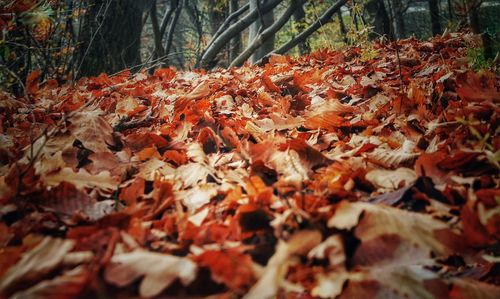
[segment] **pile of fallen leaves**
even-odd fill
[[[295,59],[274,55],[261,65],[209,72],[178,72],[172,69],[159,69],[151,77],[141,73],[80,79],[74,86],[58,86],[53,80],[38,83],[38,73],[33,73],[26,84],[27,98],[17,98],[2,92],[0,103],[0,298],[45,298],[166,297],[261,298],[500,298],[500,147],[499,124],[500,78],[489,71],[470,72],[466,55],[469,35],[449,34],[423,43],[412,39],[374,46],[379,56],[370,60],[363,59],[362,50],[354,47],[342,52],[320,51]]]

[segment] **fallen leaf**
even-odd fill
[[[378,188],[390,189],[394,190],[412,183],[417,179],[417,174],[411,169],[402,167],[395,170],[388,170],[380,169],[369,171],[365,176],[366,179],[373,184]]]
[[[455,252],[454,242],[460,237],[445,223],[435,219],[429,215],[410,212],[387,206],[359,202],[351,203],[344,201],[337,206],[334,216],[328,220],[328,227],[347,230],[354,229],[354,234],[361,242],[353,257],[354,265],[370,266],[375,265],[397,265],[411,260],[413,264],[421,264],[430,263],[431,253],[438,256],[446,257]]]
[[[70,120],[71,124],[68,128],[75,138],[79,140],[86,148],[96,153],[109,151],[109,146],[113,146],[115,143],[112,135],[113,129],[106,120],[102,116],[104,111],[98,110],[88,111],[75,113]]]
[[[366,153],[366,155],[369,159],[386,167],[391,168],[398,167],[403,163],[414,159],[418,157],[419,153],[415,152],[416,144],[409,140],[406,140],[401,147],[397,150],[393,150],[387,147],[383,147],[379,146],[373,151],[369,153]]]
[[[277,245],[274,255],[272,256],[262,274],[257,282],[243,298],[247,299],[258,298],[271,298],[275,296],[281,286],[286,283],[285,278],[286,273],[290,264],[290,258],[295,255],[307,255],[309,251],[321,242],[321,234],[317,231],[309,230],[307,231],[300,231],[293,235],[287,243],[280,240]]]
[[[182,191],[176,193],[176,198],[180,199],[185,206],[186,206],[191,213],[197,210],[197,209],[210,202],[211,198],[218,194],[218,187],[214,184],[206,184],[198,185],[188,190]]]
[[[239,293],[248,289],[255,281],[252,260],[248,254],[241,253],[235,248],[230,248],[226,250],[206,250],[196,258],[200,266],[204,266],[209,268],[212,277],[216,282],[225,284],[229,288]]]
[[[143,277],[139,287],[139,294],[144,297],[153,297],[160,294],[166,288],[172,284],[178,278],[183,285],[188,285],[196,278],[197,270],[197,266],[194,262],[187,258],[165,254],[150,252],[143,250],[137,250],[127,253],[120,253],[113,256],[109,265],[105,267],[104,276],[105,280],[119,287],[127,286],[139,278]]]
[[[75,185],[78,189],[89,188],[97,188],[106,193],[112,192],[117,189],[119,181],[117,177],[112,177],[108,171],[104,171],[94,175],[89,173],[85,170],[80,168],[78,172],[74,172],[71,168],[66,167],[56,173],[52,174],[43,177],[43,181],[49,186],[56,186],[63,182],[67,182]]]
[[[49,280],[44,280],[33,286],[25,290],[13,294],[10,298],[15,299],[29,298],[34,299],[49,299],[53,298],[64,299],[71,299],[80,296],[86,285],[90,276],[90,272],[82,266],[80,266],[66,272],[61,275]]]
[[[50,273],[54,269],[59,266],[68,252],[73,248],[74,244],[73,240],[65,240],[57,238],[45,237],[38,245],[29,251],[23,254],[20,261],[9,269],[2,277],[0,281],[0,292],[6,292],[20,286],[23,282],[32,281],[39,279]]]

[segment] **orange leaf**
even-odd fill
[[[32,94],[34,94],[38,92],[39,90],[39,81],[38,83],[41,73],[41,71],[39,70],[35,70],[28,74],[27,78],[26,79],[26,85],[27,93]]]
[[[255,281],[252,266],[252,260],[250,256],[242,253],[235,248],[231,248],[223,251],[207,250],[197,257],[198,263],[201,265],[209,268],[213,280],[220,283],[224,283],[229,289],[239,292],[247,290]]]
[[[155,147],[148,147],[143,149],[139,152],[137,154],[140,160],[143,161],[147,160],[153,157],[160,158],[160,156],[158,152]]]
[[[127,111],[127,116],[130,117],[131,117],[145,110],[147,110],[147,107],[143,105],[139,105],[139,106],[128,112]]]
[[[276,85],[274,83],[267,74],[264,73],[262,76],[262,80],[264,84],[268,90],[278,92],[276,93],[281,93],[281,89]]]
[[[119,195],[119,199],[123,201],[128,205],[132,205],[136,203],[138,198],[140,198],[143,194],[144,196],[145,181],[143,178],[137,177],[130,185],[124,188],[122,188]]]
[[[306,119],[304,123],[304,127],[311,129],[331,129],[346,125],[347,123],[343,117],[339,116],[337,112],[333,111],[329,111],[323,113],[314,115]]]
[[[457,88],[457,94],[463,99],[473,101],[487,101],[500,102],[500,93],[499,88],[495,86],[496,77],[494,74],[487,72],[479,73],[475,73],[470,71],[468,72],[459,74],[456,79],[458,87]]]

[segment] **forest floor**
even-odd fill
[[[113,77],[103,76],[80,79],[74,86],[58,86],[55,81],[38,82],[39,72],[29,75],[24,99],[0,93],[0,298],[132,298],[136,297],[289,298],[500,298],[500,147],[499,124],[500,78],[491,71],[473,71],[466,53],[476,37],[462,34],[450,34],[424,42],[411,39],[373,46],[377,57],[370,58],[357,46],[343,51],[320,51],[295,59],[273,55],[263,65],[208,72],[178,72],[172,69],[158,69],[153,75],[123,73]]]

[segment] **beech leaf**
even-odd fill
[[[26,281],[38,279],[44,276],[57,267],[63,260],[65,256],[74,246],[74,241],[70,240],[65,240],[57,238],[45,237],[37,246],[22,255],[21,260],[7,271],[1,278],[0,283],[0,292],[6,291],[13,287],[17,284]]]
[[[141,277],[143,277],[139,287],[139,292],[141,296],[149,298],[159,294],[177,279],[179,279],[183,285],[188,285],[195,279],[197,271],[197,267],[195,263],[188,258],[139,250],[127,253],[116,254],[112,257],[111,262],[105,269],[104,276],[107,281],[117,286],[122,287],[130,284]]]

